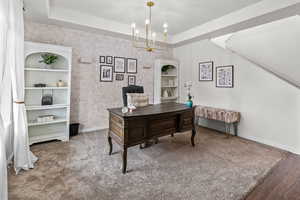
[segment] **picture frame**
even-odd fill
[[[229,65],[227,66],[222,66],[216,67],[216,87],[219,88],[233,88],[234,86],[234,67],[233,65]]]
[[[137,74],[137,70],[138,60],[134,58],[127,58],[127,70],[126,70],[128,74]]]
[[[112,82],[113,80],[113,67],[108,65],[101,65],[100,68],[100,82]]]
[[[198,66],[199,70],[198,71],[199,81],[213,81],[214,64],[214,62],[213,61],[210,61],[206,62],[200,62]]]
[[[108,64],[112,65],[113,63],[113,56],[106,56],[106,64]]]
[[[136,85],[136,76],[130,75],[128,77],[128,85]]]
[[[123,57],[114,57],[114,72],[117,73],[125,73],[126,63],[126,59]]]
[[[124,74],[116,74],[115,80],[118,81],[123,81],[124,79]]]
[[[104,64],[105,64],[106,60],[106,57],[104,56],[99,56],[99,63]]]

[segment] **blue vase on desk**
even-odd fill
[[[187,106],[191,108],[193,107],[193,104],[192,97],[189,93],[188,98],[188,99],[186,103],[185,102],[186,106]]]

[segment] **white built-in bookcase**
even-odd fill
[[[29,42],[25,42],[25,102],[27,113],[29,136],[30,144],[47,141],[54,140],[68,141],[69,139],[70,103],[71,81],[72,48],[66,47],[48,44]],[[39,62],[43,53],[50,53],[58,56],[58,60],[49,68],[44,68],[44,64]],[[53,105],[41,106],[42,94],[53,94]],[[42,115],[55,115],[55,120],[48,122],[38,123],[36,119]],[[63,87],[57,87],[56,83],[61,80],[67,84]],[[39,83],[47,84],[47,87],[43,88],[34,87],[34,85]]]
[[[179,98],[179,89],[178,91],[179,83],[179,62],[175,60],[160,59],[156,59],[158,60],[155,60],[154,79],[154,104],[156,104],[168,102],[178,102]],[[176,68],[170,70],[166,73],[162,73],[161,68],[165,65],[172,65]],[[168,91],[169,94],[172,94],[167,97],[164,96],[165,91]]]

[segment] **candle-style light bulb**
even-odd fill
[[[138,29],[136,29],[135,32],[135,40],[138,41],[139,39],[139,33],[140,33]]]
[[[153,31],[152,36],[153,45],[155,45],[156,39],[156,33],[154,32]]]
[[[164,29],[167,29],[168,28],[168,24],[166,23],[164,23],[163,26]]]
[[[145,22],[146,25],[149,25],[150,24],[150,20],[148,19],[146,19]]]

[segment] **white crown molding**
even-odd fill
[[[172,39],[171,44],[178,46],[191,42],[194,40],[209,39],[213,37],[219,36],[230,33],[240,30],[256,26],[276,20],[277,20],[295,15],[300,12],[300,0],[289,0],[283,1],[265,0],[252,5],[209,22],[186,31],[173,36],[173,41]]]

